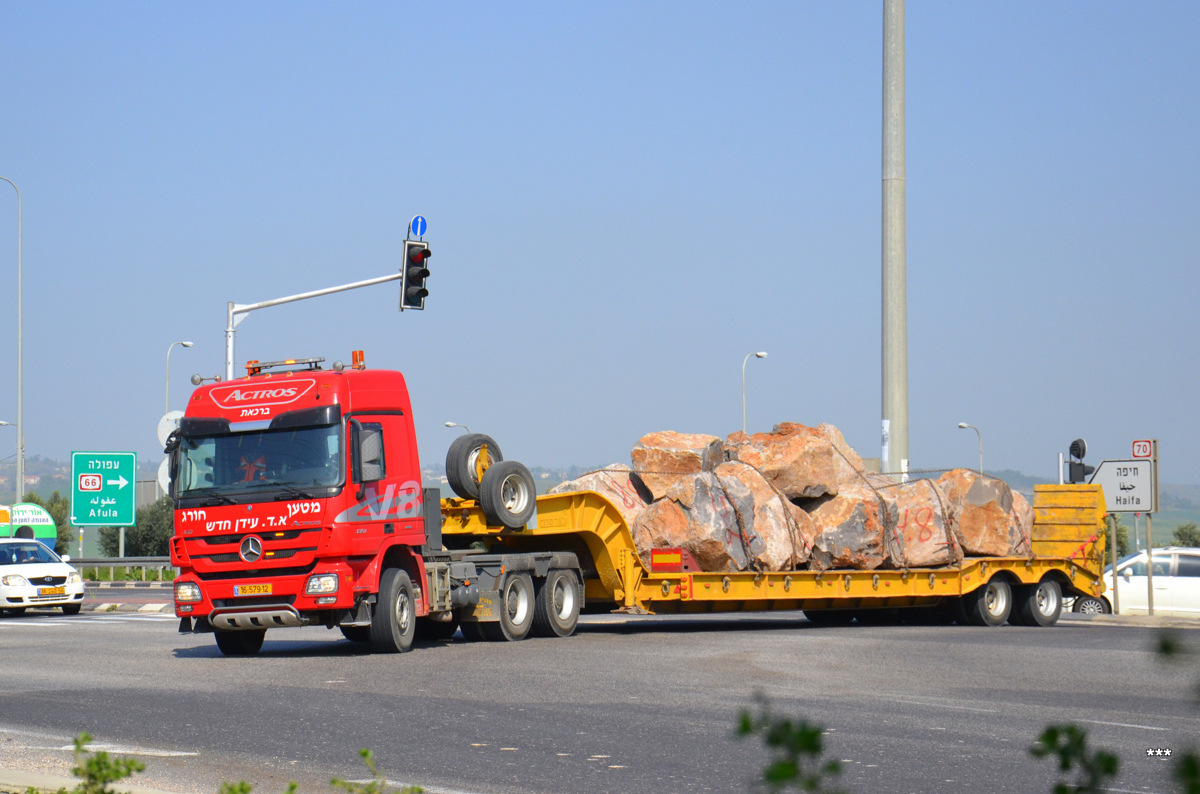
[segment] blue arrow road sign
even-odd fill
[[[425,218],[419,215],[413,218],[410,224],[410,228],[413,234],[418,238],[422,238],[427,230],[427,226]]]

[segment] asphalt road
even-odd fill
[[[0,770],[64,774],[70,766],[69,739],[85,729],[113,753],[141,755],[149,767],[139,784],[179,792],[215,792],[222,781],[247,780],[261,792],[280,791],[293,779],[308,791],[328,791],[329,777],[366,778],[357,750],[369,746],[390,781],[421,784],[428,791],[511,792],[747,791],[769,757],[760,740],[732,739],[738,713],[763,693],[775,711],[823,725],[830,757],[843,760],[842,786],[857,792],[1049,791],[1057,777],[1052,763],[1031,759],[1027,749],[1047,723],[1078,722],[1095,744],[1119,753],[1122,770],[1111,791],[1170,792],[1169,761],[1145,751],[1181,748],[1200,737],[1200,709],[1192,698],[1200,667],[1162,664],[1152,651],[1157,630],[1068,620],[1051,629],[948,627],[816,627],[798,617],[588,618],[575,638],[502,644],[454,642],[424,646],[402,656],[368,655],[325,629],[273,630],[257,658],[223,658],[210,637],[179,635],[170,616],[87,612],[71,618],[34,613],[0,620]],[[1182,631],[1184,639],[1200,649],[1200,631]]]

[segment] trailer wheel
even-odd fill
[[[416,625],[415,602],[412,584],[408,572],[397,568],[388,568],[381,577],[379,596],[373,612],[370,634],[371,647],[373,651],[386,653],[405,652],[411,650]]]
[[[1086,614],[1111,614],[1112,608],[1105,600],[1090,596],[1084,596],[1075,599],[1072,612]]]
[[[1012,590],[1007,581],[998,577],[992,579],[983,586],[962,597],[963,607],[966,619],[972,624],[980,626],[1001,626],[1008,620],[1012,609]]]
[[[425,641],[445,641],[450,639],[459,629],[458,619],[452,619],[448,621],[440,621],[425,617],[418,617],[416,624],[416,638]]]
[[[501,525],[510,529],[520,529],[530,521],[536,509],[536,487],[532,476],[527,467],[516,461],[502,461],[492,465],[485,474],[480,484],[479,505],[489,525]]]
[[[1062,597],[1060,584],[1052,579],[1046,579],[1035,585],[1023,586],[1016,589],[1014,595],[1016,599],[1015,608],[1009,619],[1011,623],[1027,626],[1051,626],[1057,622],[1062,612]]]
[[[366,626],[339,626],[341,632],[346,639],[355,643],[366,643],[370,641],[370,627]]]
[[[578,579],[573,571],[556,569],[549,571],[546,577],[537,585],[532,629],[535,636],[550,637],[567,637],[575,632],[580,613],[580,600]]]
[[[215,630],[216,645],[224,656],[251,656],[257,654],[262,647],[265,636],[266,629],[256,630],[237,631]]]
[[[468,434],[459,437],[451,444],[447,453],[445,468],[448,484],[459,497],[467,499],[479,499],[481,475],[476,474],[483,445],[487,447],[487,469],[492,464],[503,460],[501,450],[491,437],[483,434]]]
[[[500,590],[500,621],[479,624],[481,631],[490,641],[516,641],[524,639],[529,633],[534,620],[534,591],[531,576],[527,573],[517,573],[507,575]]]

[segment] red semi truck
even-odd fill
[[[439,489],[423,489],[409,394],[399,372],[366,369],[358,352],[351,367],[320,368],[321,358],[247,364],[247,377],[200,387],[192,394],[179,428],[168,441],[176,512],[170,559],[181,570],[175,581],[175,604],[182,632],[214,632],[219,649],[228,656],[257,653],[268,628],[319,625],[340,629],[347,639],[387,652],[408,651],[416,635],[448,636],[460,627],[472,639],[520,639],[529,631],[557,636],[574,629],[583,595],[578,558],[569,552],[492,553],[442,548]],[[520,527],[533,515],[536,493],[532,477],[521,463],[501,460],[494,441],[479,435],[460,437],[447,459],[454,469],[450,482],[474,492],[492,521]],[[504,594],[511,607],[501,621],[494,601],[501,578],[509,581]]]
[[[911,610],[954,615],[962,623],[1052,625],[1060,616],[1063,595],[1098,596],[1102,591],[1104,499],[1098,485],[1037,486],[1032,547],[1024,557],[969,558],[951,567],[891,570],[706,572],[698,569],[681,549],[656,549],[647,565],[618,509],[600,494],[585,492],[538,497],[527,467],[504,459],[494,440],[480,433],[458,437],[445,460],[447,480],[459,498],[441,499],[439,489],[423,488],[408,390],[400,372],[367,369],[358,351],[350,368],[313,359],[247,364],[247,377],[197,388],[168,446],[176,511],[170,558],[179,571],[173,595],[181,632],[213,632],[223,654],[256,654],[269,628],[322,625],[381,652],[407,651],[417,636],[448,638],[460,628],[466,640],[520,640],[530,634],[561,638],[574,632],[582,608],[630,613],[801,610],[813,622],[834,623],[885,619]]]

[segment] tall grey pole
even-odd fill
[[[23,320],[22,231],[22,199],[18,188],[11,180],[5,177],[0,178],[12,185],[17,194],[18,202],[18,286],[17,323],[18,327],[17,340],[17,409],[16,414],[17,434],[16,484],[15,503],[23,502],[24,488],[24,436],[25,428],[23,420]]]
[[[887,439],[884,464],[885,471],[895,473],[907,470],[909,454],[908,423],[906,295],[905,147],[904,5],[903,0],[884,0],[883,51],[882,278],[882,415]]]

